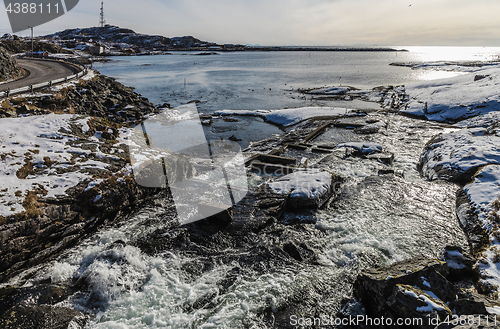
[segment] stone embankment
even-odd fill
[[[14,58],[12,58],[8,51],[4,48],[0,46],[0,82],[15,79],[22,75],[22,71],[17,63]]]

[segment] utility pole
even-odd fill
[[[103,1],[101,1],[100,16],[99,27],[104,27],[106,23],[104,16],[103,3]]]
[[[33,31],[33,27],[31,26],[28,27],[31,29],[31,56],[33,59],[34,55],[34,42],[33,40],[34,36]]]

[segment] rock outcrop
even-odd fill
[[[6,287],[0,289],[0,327],[7,329],[15,329],[19,328],[34,329],[51,329],[56,328],[60,329],[73,328],[82,328],[89,318],[80,312],[70,308],[55,305],[68,297],[73,291],[67,287],[50,284],[45,284],[37,287],[22,288]]]
[[[43,96],[21,97],[12,98],[3,101],[0,111],[0,118],[5,117],[17,117],[20,115],[36,115],[52,113],[60,113],[79,114],[92,116],[106,118],[113,122],[129,125],[141,122],[146,114],[157,112],[157,108],[146,98],[141,96],[132,90],[134,88],[127,87],[112,78],[102,75],[98,75],[90,80],[81,81],[73,85]],[[47,90],[50,93],[50,89]]]
[[[28,52],[31,52],[31,42],[26,42],[14,35],[14,38],[9,40],[10,39],[4,39],[0,41],[0,46],[4,48],[12,54],[16,54]],[[72,53],[68,51],[54,43],[47,42],[43,42],[38,40],[33,40],[33,52],[46,51],[49,53]]]
[[[25,162],[25,166],[16,172],[17,178],[26,181],[40,174],[46,175],[53,167],[55,176],[70,172],[83,173],[96,183],[90,184],[88,178],[68,189],[64,196],[45,198],[51,184],[26,192],[19,191],[19,196],[24,197],[23,206],[25,211],[12,215],[0,216],[0,281],[7,279],[23,269],[37,264],[54,256],[74,244],[106,223],[116,220],[149,197],[158,193],[158,189],[139,187],[126,168],[130,161],[126,145],[118,142],[121,128],[141,121],[146,114],[157,111],[156,107],[143,97],[111,78],[99,75],[92,79],[80,82],[61,90],[57,90],[51,95],[9,98],[3,101],[0,117],[17,117],[21,115],[36,115],[52,113],[83,114],[93,118],[75,116],[67,122],[68,127],[51,133],[58,134],[56,138],[67,138],[66,149],[70,148],[79,154],[67,163],[58,163],[57,152],[48,153],[41,161],[32,159],[47,150],[39,149],[33,150],[33,154],[20,162]],[[91,168],[84,165],[86,161],[103,163],[103,168]],[[2,154],[2,162],[13,156]],[[6,141],[15,146],[19,141]],[[46,180],[51,180],[50,173]]]
[[[22,72],[19,66],[15,60],[9,53],[6,49],[0,46],[0,81],[3,81],[17,78],[17,77],[21,76]]]
[[[471,267],[474,263],[471,257],[458,247],[447,247],[443,252],[443,260],[420,258],[414,258],[388,266],[363,270],[354,284],[354,295],[364,306],[367,317],[391,319],[393,324],[399,319],[421,319],[416,328],[434,328],[441,323],[449,322],[453,319],[471,315],[478,317],[481,315],[490,316],[488,309],[499,306],[498,301],[477,293],[470,289],[464,289],[478,276]],[[381,328],[397,328],[396,325],[390,325],[390,320]]]

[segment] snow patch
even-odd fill
[[[364,142],[351,142],[347,143],[343,143],[338,145],[337,147],[340,148],[344,147],[347,148],[352,148],[362,153],[363,154],[368,154],[382,152],[383,148],[380,144],[376,143]]]
[[[268,184],[271,189],[276,193],[281,194],[286,194],[290,193],[290,198],[311,199],[316,200],[320,199],[331,191],[332,183],[332,175],[327,172],[314,169],[308,169],[306,170],[300,170],[288,175],[282,177]]]
[[[99,151],[83,150],[75,146],[70,146],[69,142],[79,139],[71,134],[71,124],[81,125],[83,130],[87,121],[80,116],[66,114],[60,115],[51,114],[19,118],[0,118],[0,175],[2,182],[0,189],[0,216],[8,217],[21,212],[25,210],[22,204],[28,192],[38,190],[40,198],[52,198],[66,195],[67,189],[87,180],[94,181],[91,174],[82,172],[85,168],[96,169],[105,169],[109,167],[107,163],[91,159],[82,158],[77,155],[96,155],[92,158],[103,159],[111,157]]]
[[[474,181],[463,188],[472,204],[480,215],[482,217],[489,215],[494,210],[492,206],[494,202],[500,198],[500,165],[488,165],[477,172],[474,177]]]
[[[215,112],[215,114],[224,116],[233,115],[242,115],[257,116],[261,117],[267,121],[272,123],[286,127],[292,126],[306,120],[317,117],[335,117],[344,115],[354,110],[352,110],[345,108],[323,107],[304,107],[298,108],[272,110],[250,110],[246,111],[234,110],[224,110]]]
[[[430,120],[445,122],[456,121],[491,112],[500,110],[500,95],[498,92],[498,85],[500,82],[500,71],[497,65],[492,65],[495,67],[475,71],[474,73],[462,75],[451,78],[429,81],[414,83],[406,85],[406,91],[410,99],[406,107],[402,112],[420,116],[424,116]]]

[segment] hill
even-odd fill
[[[120,44],[126,44],[135,47],[161,50],[173,48],[189,48],[212,44],[214,43],[205,42],[191,36],[176,37],[170,38],[164,36],[141,34],[127,28],[122,28],[115,26],[107,25],[103,27],[79,28],[69,29],[45,36],[42,38],[56,40],[71,40],[89,42],[96,42]]]

